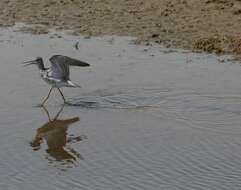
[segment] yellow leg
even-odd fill
[[[43,106],[44,104],[48,99],[53,88],[52,86],[47,96],[44,100],[41,105]]]
[[[57,88],[62,97],[64,101],[65,104],[66,102],[66,101],[63,94],[59,88]]]

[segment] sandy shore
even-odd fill
[[[35,25],[30,29],[22,28],[23,31],[31,32],[37,34],[48,32],[48,28],[63,29],[71,29],[75,35],[81,34],[90,36],[103,35],[113,35],[134,36],[143,41],[153,41],[168,47],[174,47],[220,53],[228,53],[241,54],[241,0],[43,0],[39,1],[27,0],[2,0],[0,3],[0,26],[11,26],[18,22],[25,22]]]

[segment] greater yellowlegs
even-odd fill
[[[60,89],[62,87],[80,87],[79,85],[75,84],[70,80],[69,75],[69,66],[75,66],[86,67],[90,66],[88,63],[62,55],[54,55],[49,59],[51,63],[51,67],[49,68],[45,68],[42,57],[37,57],[35,60],[23,62],[26,66],[34,64],[37,65],[40,73],[41,78],[47,83],[51,85],[51,88],[47,96],[43,101],[41,105],[45,105],[44,104],[48,99],[53,88],[57,88],[62,97],[64,101],[65,104],[66,102],[65,98],[64,96]]]

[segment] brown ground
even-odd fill
[[[24,22],[36,25],[32,28],[23,28],[24,31],[35,33],[44,33],[48,32],[48,28],[67,29],[72,29],[74,34],[94,35],[113,34],[117,35],[134,36],[141,40],[148,41],[154,41],[169,47],[178,47],[220,53],[230,53],[241,54],[241,0],[0,0],[0,25],[5,26],[13,25],[16,22]]]

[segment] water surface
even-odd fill
[[[224,189],[230,190],[241,189],[241,139],[241,74],[241,67],[226,57],[217,57],[213,55],[191,53],[186,51],[171,51],[163,49],[156,45],[149,46],[135,45],[132,38],[108,37],[90,39],[61,35],[61,38],[53,34],[36,36],[12,32],[12,29],[5,29],[0,32],[0,56],[1,60],[0,79],[0,188],[5,190],[26,189],[24,190],[41,189],[55,190],[60,189],[81,189],[85,190],[128,189],[134,190],[147,189],[153,190],[168,189],[172,190],[187,189],[219,190]],[[39,79],[37,67],[22,67],[21,62],[41,55],[46,61],[54,54],[61,54],[81,59],[90,63],[91,68],[71,68],[71,79],[83,87],[79,89],[62,89],[69,103],[62,108],[62,101],[57,91],[54,92],[44,108],[36,107],[48,93],[49,86]],[[224,63],[220,63],[219,59],[225,59]]]

